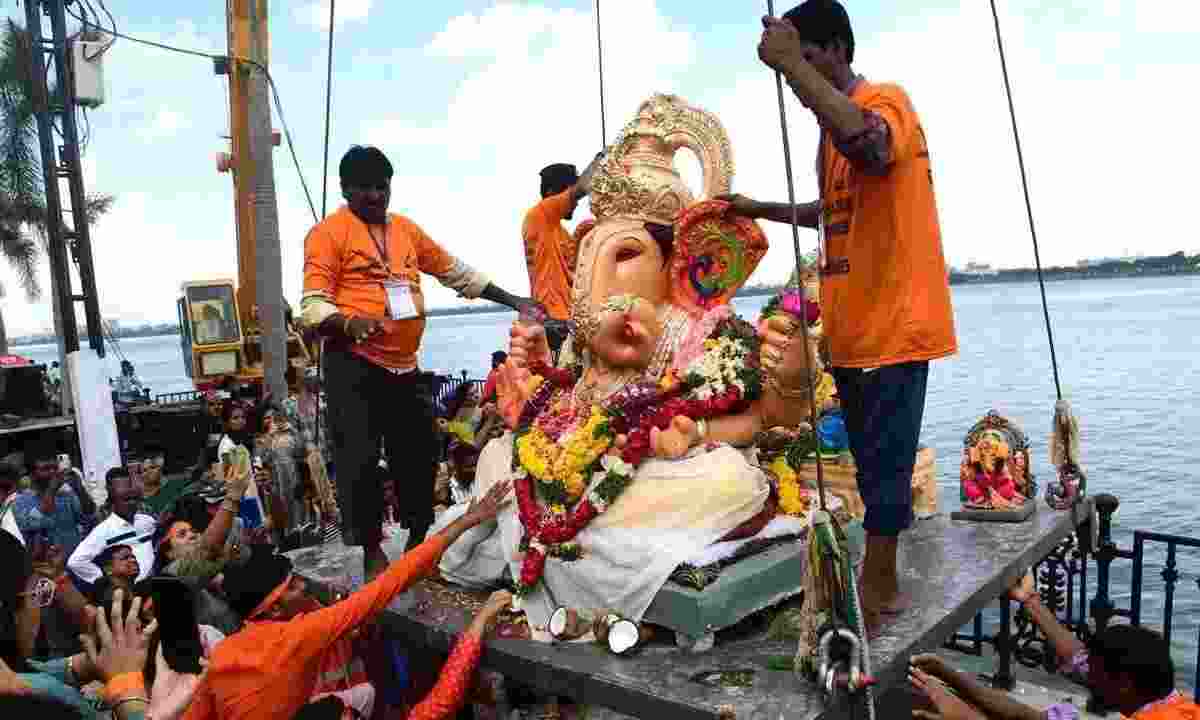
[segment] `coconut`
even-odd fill
[[[634,622],[626,619],[620,619],[611,624],[607,636],[607,645],[612,652],[619,655],[627,653],[649,639],[650,631]]]
[[[559,606],[550,617],[547,628],[550,634],[557,640],[572,640],[580,637],[587,632],[587,625],[580,617],[576,610]]]

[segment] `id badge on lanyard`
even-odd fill
[[[392,320],[406,320],[415,318],[419,316],[413,296],[413,286],[408,280],[393,278],[382,282],[386,295],[388,317]]]
[[[391,277],[381,283],[385,292],[388,318],[393,321],[413,319],[420,316],[414,298],[414,288],[412,283],[406,279],[396,277],[393,273],[389,260],[387,248],[387,230],[385,225],[383,242],[367,229],[379,252],[380,260]]]

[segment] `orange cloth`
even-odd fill
[[[369,340],[353,345],[352,350],[374,364],[398,370],[416,369],[418,348],[425,328],[425,316],[397,321],[387,319],[387,298],[383,283],[391,277],[408,281],[411,285],[413,301],[419,311],[423,308],[421,273],[435,276],[441,283],[457,290],[466,297],[478,297],[487,285],[486,277],[470,268],[445,251],[416,224],[404,216],[390,213],[387,235],[387,258],[389,267],[384,267],[379,249],[363,222],[344,206],[311,229],[305,241],[304,286],[304,305],[316,297],[327,300],[347,317],[362,317],[383,320],[384,332]]]
[[[436,685],[424,699],[414,707],[407,716],[407,720],[444,720],[455,716],[465,703],[469,690],[474,686],[474,675],[482,654],[482,639],[470,634],[464,634],[456,644],[441,671]]]
[[[1181,692],[1176,692],[1163,700],[1153,703],[1132,715],[1130,720],[1200,720],[1200,706]]]
[[[854,170],[849,160],[835,149],[829,132],[825,132],[820,153],[822,182],[821,193],[826,234],[821,283],[821,304],[830,310],[824,317],[824,332],[829,341],[832,364],[837,367],[871,367],[940,358],[957,352],[952,306],[925,135],[911,101],[899,86],[861,81],[851,94],[853,103],[881,117],[889,125],[892,163],[886,174],[876,176]]]
[[[571,289],[577,252],[577,243],[574,237],[568,233],[562,223],[571,207],[575,187],[573,186],[561,193],[545,198],[526,213],[522,230],[532,298],[544,306],[552,319],[565,320],[570,319]]]
[[[341,602],[314,612],[301,614],[287,621],[252,621],[215,647],[209,659],[208,674],[184,716],[185,720],[290,720],[315,692],[326,654],[340,639],[384,610],[394,597],[434,569],[448,544],[445,535],[439,533],[391,564],[386,572]]]

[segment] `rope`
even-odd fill
[[[1025,166],[1009,76],[1007,68],[997,9],[995,0],[990,0],[994,22],[995,32],[1001,67],[1010,115],[1029,227],[1032,239],[1035,261],[1045,325],[1048,340],[1057,399],[1062,400],[1062,392],[1050,317],[1049,313],[1039,247],[1032,210]]]
[[[791,227],[797,279],[798,284],[804,267],[800,246],[798,224],[799,218],[796,200],[782,78],[781,73],[775,72],[787,186],[788,200],[792,212]],[[816,475],[820,508],[822,512],[828,512],[822,459],[818,439],[816,457]],[[816,401],[815,380],[810,372],[808,386],[811,428],[815,434],[817,426],[818,412]],[[806,312],[800,320],[806,353],[810,345],[810,332]],[[773,0],[767,0],[768,15],[774,18]],[[818,202],[818,217],[822,216]],[[799,290],[803,294],[802,283]]]
[[[606,147],[607,141],[604,83],[603,64],[603,56],[601,36],[600,5],[600,0],[596,0],[595,8],[596,20],[596,30],[599,76],[599,90],[602,139],[601,147]]]
[[[335,8],[335,0],[330,0],[329,27],[328,36],[327,81],[325,111],[325,124],[323,158],[321,217],[324,217],[327,211],[327,194],[330,130],[333,51]]]
[[[114,31],[105,31],[116,37],[140,44],[176,53],[204,58],[214,61],[223,61],[234,60],[245,63],[261,71],[267,80],[284,135],[287,141],[291,157],[315,223],[320,221],[313,200],[298,160],[289,127],[284,116],[282,105],[274,80],[266,66],[254,60],[233,55],[222,55],[188,49],[138,38]]]

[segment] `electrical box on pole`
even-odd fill
[[[105,102],[105,93],[103,63],[104,54],[111,42],[106,40],[106,35],[92,32],[76,37],[71,44],[71,55],[75,89],[75,103],[89,109],[98,107]]]

